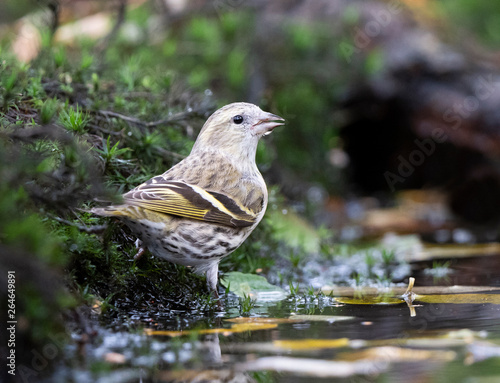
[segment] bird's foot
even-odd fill
[[[210,289],[211,293],[213,297],[216,302],[218,311],[224,311],[224,306],[217,290],[217,288],[213,289]]]
[[[217,307],[218,311],[222,311],[221,312],[225,311],[224,309],[224,305],[222,303],[220,299],[218,300],[217,301]]]

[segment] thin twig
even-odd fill
[[[61,127],[52,123],[45,125],[40,125],[34,126],[29,129],[19,129],[15,131],[8,134],[8,136],[12,139],[28,142],[38,139],[44,139],[57,140],[64,143],[74,143],[74,140],[70,133],[65,130]]]
[[[133,124],[138,125],[145,127],[155,127],[161,125],[178,122],[186,119],[194,115],[198,115],[200,113],[194,110],[192,111],[180,112],[172,115],[166,118],[155,121],[150,122],[146,122],[134,117],[127,116],[113,111],[99,110],[101,111],[97,112],[104,116],[109,117],[114,117]]]
[[[92,226],[80,225],[70,221],[64,219],[53,215],[51,214],[47,214],[50,218],[69,226],[75,227],[80,231],[90,234],[96,234],[104,232],[107,228],[109,226],[105,225],[96,225]]]
[[[416,316],[415,305],[412,304],[415,299],[416,294],[413,291],[413,287],[415,282],[415,278],[414,277],[410,277],[408,287],[406,291],[402,296],[402,297],[405,301],[407,303],[408,307],[410,310],[410,314],[411,318]]]
[[[410,277],[409,279],[409,283],[406,291],[404,295],[408,295],[413,294],[413,287],[415,282],[415,278],[414,277]]]

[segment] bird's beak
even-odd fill
[[[258,118],[258,122],[252,126],[252,130],[254,135],[260,136],[270,134],[275,127],[282,125],[284,125],[285,121],[283,118],[274,114],[266,112],[262,112],[261,116]]]

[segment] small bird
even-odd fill
[[[239,247],[263,218],[268,203],[268,194],[265,182],[257,167],[255,159],[258,142],[261,137],[271,133],[274,128],[284,124],[285,120],[278,116],[261,110],[257,105],[240,102],[227,105],[212,114],[202,128],[189,156],[162,174],[152,178],[123,195],[123,204],[91,209],[96,215],[116,217],[125,223],[139,239],[135,244],[139,249],[138,256],[147,249],[154,255],[180,265],[189,266],[198,274],[206,274],[208,287],[218,299],[217,285],[219,261]]]

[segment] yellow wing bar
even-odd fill
[[[132,205],[138,206],[158,212],[220,224],[233,227],[246,227],[254,224],[257,216],[254,212],[240,205],[238,202],[224,194],[213,192],[209,192],[195,185],[191,185],[180,181],[163,181],[150,184],[143,184],[124,195],[125,202]]]

